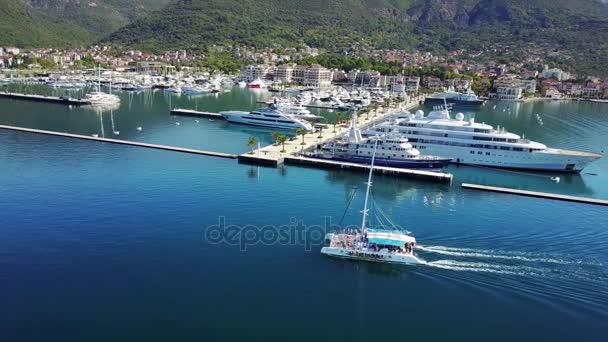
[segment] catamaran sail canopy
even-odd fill
[[[367,234],[368,242],[374,244],[383,245],[398,246],[402,246],[406,243],[416,243],[415,238],[403,232],[387,230],[375,229],[368,229]]]

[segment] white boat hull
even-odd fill
[[[314,128],[308,123],[304,121],[298,121],[281,117],[274,118],[259,116],[249,115],[249,112],[229,111],[219,113],[229,122],[249,125],[289,130],[304,129],[311,132]]]
[[[495,150],[488,152],[488,149],[419,143],[412,143],[425,154],[451,158],[452,162],[458,164],[478,166],[503,168],[542,171],[573,172],[579,172],[585,168],[588,164],[597,159],[597,157],[581,154],[551,153],[549,148],[549,152],[523,152]]]
[[[321,254],[333,257],[356,260],[372,262],[401,264],[412,265],[423,265],[427,263],[412,253],[399,253],[383,251],[372,251],[365,249],[356,249],[337,247],[323,247],[321,250]]]

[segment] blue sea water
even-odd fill
[[[330,216],[332,223],[359,224],[365,174],[292,167],[277,169],[246,166],[230,160],[12,132],[0,130],[0,213],[0,323],[0,340],[273,340],[367,340],[375,339],[478,340],[604,340],[608,310],[608,231],[608,212],[605,207],[461,190],[458,185],[463,181],[608,198],[607,160],[595,162],[581,175],[563,176],[560,183],[552,182],[547,175],[509,172],[475,168],[449,168],[455,175],[455,183],[448,185],[375,176],[373,199],[399,225],[414,232],[423,249],[417,253],[430,263],[420,268],[356,263],[330,259],[319,255],[320,242],[316,234]],[[254,135],[269,142],[268,133],[214,121],[169,116],[169,98],[161,93],[122,95],[121,108],[101,117],[107,137],[116,129],[122,138],[231,152],[245,152],[247,136]],[[598,151],[606,147],[606,107],[596,104],[536,103],[517,105],[500,104],[467,114],[557,147]],[[87,109],[0,100],[0,123],[89,134],[100,132],[100,115]],[[255,108],[253,94],[237,89],[230,93],[196,100],[207,110]],[[246,231],[271,234],[265,238],[238,235],[218,244],[208,233],[224,217],[227,225],[241,226]],[[277,242],[273,226],[284,226],[291,233],[304,223],[303,238]],[[192,107],[194,99],[172,98]],[[536,111],[543,117],[544,125],[535,125]],[[107,116],[114,116],[114,130]],[[355,198],[344,212],[354,191]]]

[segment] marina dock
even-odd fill
[[[362,164],[313,158],[303,156],[304,153],[313,150],[319,146],[341,137],[348,131],[349,125],[342,123],[334,128],[333,125],[325,126],[321,132],[310,132],[302,136],[298,136],[288,140],[283,144],[274,144],[260,148],[252,153],[246,153],[239,156],[239,163],[255,164],[275,167],[285,164],[335,169],[344,169],[356,171],[368,171],[370,166]],[[378,172],[406,178],[419,179],[451,183],[452,175],[448,173],[387,167],[374,167]],[[420,99],[416,98],[401,108],[380,108],[359,115],[358,119],[359,127],[363,129],[385,120],[387,116],[398,110],[407,110],[413,108],[419,104]]]
[[[406,169],[380,166],[374,166],[374,170],[376,173],[407,178],[426,180],[431,180],[440,182],[449,183],[452,181],[452,174],[432,171]],[[324,168],[353,170],[365,172],[369,172],[370,165],[322,159],[295,156],[284,158],[284,164],[303,165]]]
[[[595,199],[591,198],[573,196],[550,193],[539,192],[523,190],[508,188],[489,186],[474,184],[462,183],[461,188],[466,189],[484,191],[508,194],[523,196],[533,197],[557,200],[574,202],[598,205],[608,206],[608,200]]]
[[[41,102],[57,103],[59,104],[74,105],[78,106],[91,104],[90,102],[85,100],[68,97],[61,97],[49,96],[30,94],[25,94],[4,92],[0,92],[0,97],[15,99],[20,100],[25,100]]]
[[[239,156],[225,153],[178,147],[165,145],[151,144],[147,143],[124,140],[113,139],[83,135],[50,131],[26,128],[10,126],[0,125],[0,129],[22,132],[32,133],[71,138],[109,143],[134,146],[155,149],[186,153],[218,157],[224,158],[235,159]]]
[[[192,110],[188,109],[187,109],[176,108],[171,110],[171,114],[174,115],[188,116],[197,117],[206,117],[211,118],[224,119],[222,115],[219,113]]]
[[[348,109],[345,108],[341,108],[333,106],[312,105],[302,105],[303,107],[308,108],[318,109],[331,110],[343,111],[347,111]],[[266,101],[256,101],[256,103],[260,104],[264,104],[268,105],[268,102]]]

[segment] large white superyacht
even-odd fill
[[[307,121],[284,113],[275,106],[269,106],[269,107],[249,112],[247,111],[224,111],[219,113],[229,122],[251,125],[291,130],[298,129],[304,129],[308,131],[313,131],[314,127]]]
[[[599,154],[561,149],[550,148],[541,143],[525,139],[502,128],[475,122],[473,118],[465,121],[463,113],[458,113],[455,118],[451,118],[447,106],[437,108],[425,116],[423,111],[419,110],[415,113],[401,113],[388,121],[366,130],[362,135],[367,136],[382,134],[401,134],[408,138],[409,142],[423,153],[442,157],[451,158],[453,163],[479,166],[542,171],[573,172],[580,172],[591,162],[601,157]]]

